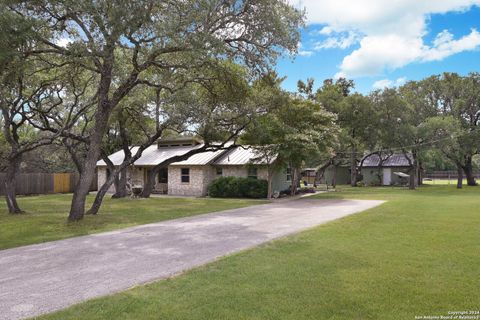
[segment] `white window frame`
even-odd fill
[[[292,171],[291,167],[287,167],[285,171],[286,176],[286,180],[287,182],[291,182],[292,180]]]

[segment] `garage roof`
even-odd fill
[[[394,154],[392,155],[387,159],[383,162],[382,167],[410,167],[410,164],[405,155],[403,153],[401,154]],[[361,167],[378,167],[378,166],[380,162],[380,158],[378,154],[374,154],[365,158],[363,162],[363,166]],[[411,154],[407,154],[407,156],[413,163],[413,158]]]

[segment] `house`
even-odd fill
[[[411,167],[409,162],[403,153],[393,154],[388,156],[384,156],[382,162],[378,154],[369,155],[362,159],[361,166],[359,169],[359,177],[358,181],[362,182],[366,185],[398,185],[406,183],[407,176],[411,170]],[[343,165],[335,166],[331,165],[325,169],[320,183],[326,183],[332,186],[334,179],[337,185],[350,184],[351,178],[350,164],[341,164]],[[411,154],[406,154],[413,163],[413,158]]]
[[[405,184],[407,177],[406,175],[410,174],[412,167],[410,163],[413,163],[413,158],[411,154],[393,154],[389,156],[385,156],[382,162],[379,154],[372,154],[363,159],[363,163],[360,169],[360,172],[363,177],[363,182],[367,185],[375,184],[388,186],[389,185],[398,185]]]
[[[268,165],[272,165],[272,161],[268,162],[259,158],[253,147],[243,146],[238,146],[227,150],[210,151],[198,153],[183,161],[175,162],[160,170],[155,183],[154,192],[162,194],[192,196],[206,196],[210,182],[219,177],[226,176],[247,177],[267,180]],[[203,141],[193,138],[175,138],[171,139],[161,139],[158,143],[147,148],[133,165],[128,168],[127,177],[132,185],[142,185],[146,179],[148,170],[153,167],[174,156],[184,155],[191,150],[203,147]],[[274,191],[289,189],[291,177],[285,167],[274,171],[272,179],[272,187]],[[98,184],[103,185],[109,173],[105,162],[101,160],[97,162]],[[121,150],[109,156],[110,160],[117,166],[121,164],[124,158],[124,152]],[[139,147],[132,147],[132,155],[137,151]],[[114,192],[114,185],[109,191]]]

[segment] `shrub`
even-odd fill
[[[374,181],[370,181],[368,185],[368,186],[372,187],[376,187],[381,186],[381,184],[379,180],[372,180]]]
[[[266,198],[268,190],[268,182],[265,180],[261,180],[249,178],[233,177],[221,177],[216,179],[209,185],[208,190],[210,196],[213,197],[226,198],[231,197],[260,198]]]

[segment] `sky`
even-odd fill
[[[288,0],[293,6],[306,11],[306,26],[301,31],[301,40],[296,58],[284,57],[278,61],[277,68],[279,75],[287,77],[283,84],[284,88],[295,92],[297,81],[314,78],[318,87],[327,78],[344,77],[355,80],[357,92],[367,93],[373,90],[402,85],[409,80],[420,80],[431,75],[447,72],[455,72],[464,75],[474,71],[480,71],[480,0]]]

